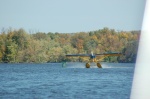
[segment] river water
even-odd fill
[[[102,69],[97,68],[93,67],[88,69],[85,68],[84,63],[67,63],[65,67],[64,66],[63,68],[61,63],[47,63],[43,64],[0,64],[0,99],[129,99],[133,76],[134,68],[135,64],[113,63],[102,63]]]

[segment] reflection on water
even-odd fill
[[[68,63],[66,64],[66,68],[62,68],[62,64],[60,63],[50,63],[46,64],[0,64],[0,79],[1,77],[0,86],[0,98],[8,99],[25,98],[25,99],[42,98],[67,99],[69,98],[74,99],[78,98],[83,99],[87,98],[88,99],[94,98],[95,99],[129,99],[131,86],[132,82],[134,66],[134,64],[126,64],[102,63],[103,69],[95,68],[86,69],[84,65],[86,64],[84,63]]]

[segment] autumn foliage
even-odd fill
[[[65,60],[70,61],[79,61],[79,58],[76,58],[66,59],[65,55],[68,54],[91,53],[92,50],[94,53],[115,52],[122,52],[123,54],[122,56],[118,57],[108,57],[104,59],[104,61],[109,62],[135,62],[137,53],[138,43],[138,39],[140,31],[115,31],[114,29],[105,28],[95,31],[86,32],[72,33],[50,33],[52,32],[46,33],[41,32],[33,33],[28,33],[23,29],[15,30],[9,29],[5,30],[0,33],[0,62],[6,62],[17,63],[28,62],[26,63],[34,62],[38,63],[49,62],[61,62]]]

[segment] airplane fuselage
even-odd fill
[[[96,57],[95,55],[91,55],[90,57],[90,61],[93,62],[97,62]]]

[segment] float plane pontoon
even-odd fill
[[[96,63],[96,64],[98,68],[102,68],[101,63],[100,65],[100,61],[106,57],[111,56],[119,56],[123,54],[119,53],[115,53],[117,52],[113,53],[107,53],[97,54],[93,54],[93,52],[90,53],[92,54],[67,54],[66,57],[82,57],[80,58],[86,57],[84,58],[88,59],[88,62],[85,64],[86,68],[90,68],[90,63],[92,62]]]

